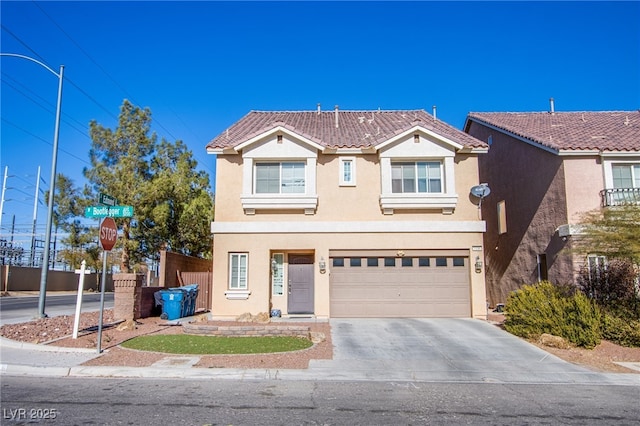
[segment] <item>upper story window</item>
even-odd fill
[[[623,165],[619,164],[612,165],[613,185],[614,188],[640,188],[640,164],[627,164]]]
[[[640,163],[636,162],[631,162],[627,163],[617,162],[614,160],[604,162],[605,172],[605,188],[600,191],[602,206],[614,206],[628,204],[640,204]]]
[[[261,163],[259,162],[255,164],[255,194],[301,194],[305,193],[305,163],[301,162]]]
[[[340,160],[340,171],[339,182],[340,186],[355,186],[356,182],[356,164],[355,157],[341,157]]]
[[[392,193],[442,193],[442,162],[399,162],[391,164],[392,180]]]

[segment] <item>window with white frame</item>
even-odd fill
[[[356,182],[356,164],[355,157],[341,157],[340,160],[340,167],[339,186],[355,186]]]
[[[392,180],[392,193],[442,193],[443,186],[442,177],[442,163],[438,161],[430,161],[428,162],[392,162],[391,166]]]
[[[607,260],[606,256],[592,254],[587,256],[587,260],[589,279],[590,282],[599,279],[601,275],[606,269],[607,264]]]
[[[272,291],[273,295],[278,296],[282,296],[284,293],[284,253],[274,253],[271,260],[272,274]]]
[[[254,193],[259,194],[298,194],[305,193],[305,162],[255,162],[255,180]]]
[[[640,164],[612,164],[613,188],[640,188]]]
[[[603,268],[606,264],[606,257],[601,255],[589,255],[588,258],[588,263],[589,269],[596,268]]]
[[[229,268],[229,290],[246,290],[248,286],[247,276],[248,270],[248,253],[230,253]]]

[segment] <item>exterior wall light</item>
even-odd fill
[[[326,263],[323,257],[321,257],[321,258],[318,265],[319,265],[319,270],[321,274],[327,273],[326,272]]]
[[[479,256],[477,256],[475,260],[475,272],[477,273],[481,273],[482,271],[483,264]]]

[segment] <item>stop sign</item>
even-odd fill
[[[112,217],[105,217],[100,225],[99,232],[99,240],[103,250],[107,251],[111,251],[114,246],[116,242],[117,236],[117,227],[115,222]]]

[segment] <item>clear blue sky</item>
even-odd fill
[[[123,98],[151,109],[158,137],[184,140],[214,183],[214,158],[204,152],[207,142],[251,110],[314,110],[319,102],[324,110],[339,105],[342,110],[437,108],[439,118],[460,129],[469,111],[543,111],[549,108],[549,97],[554,97],[557,111],[604,110],[636,110],[640,105],[640,3],[636,2],[250,2],[15,2],[1,1],[1,52],[33,56],[58,72],[60,64],[66,65],[57,171],[71,177],[77,185],[83,185],[82,168],[88,165],[88,124],[91,119],[114,129]],[[6,229],[16,214],[16,224],[31,224],[37,167],[41,166],[46,190],[50,174],[57,78],[43,68],[26,60],[3,57],[1,61],[1,174],[10,167],[2,225]],[[46,208],[39,208],[38,223],[44,228]]]

